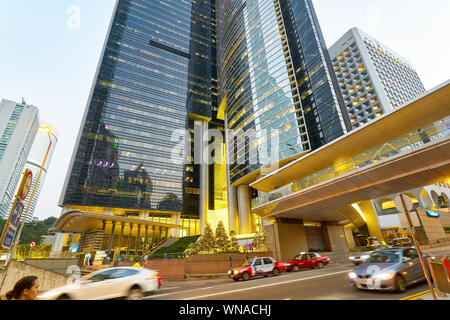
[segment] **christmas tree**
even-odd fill
[[[215,241],[216,247],[218,252],[227,252],[229,248],[229,244],[230,244],[228,235],[224,226],[223,221],[220,220],[217,226],[215,236]]]
[[[204,231],[200,237],[197,242],[196,251],[198,253],[214,253],[216,247],[216,243],[214,234],[210,225],[206,224]]]
[[[239,245],[236,237],[236,233],[235,231],[231,231],[230,234],[230,239],[229,246],[231,250],[231,251],[235,252],[239,252]]]

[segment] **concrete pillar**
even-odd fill
[[[264,226],[269,250],[271,250],[274,258],[279,261],[286,261],[296,256],[299,252],[308,251],[307,241],[303,221],[299,219],[291,219],[277,218],[275,223]]]
[[[63,233],[56,233],[55,238],[54,244],[52,246],[51,250],[51,254],[54,255],[62,253],[62,249],[64,244],[65,236],[65,234]]]
[[[123,232],[125,224],[126,223],[121,223],[121,229],[119,239],[118,245],[119,249],[119,251],[122,245]]]
[[[208,174],[208,144],[208,122],[205,120],[196,120],[194,127],[195,128],[194,135],[194,159],[196,164],[199,164],[200,170],[200,194],[199,205],[200,227],[200,233],[203,233],[208,209],[208,183],[209,179]]]
[[[115,228],[116,224],[115,222],[112,222],[112,229],[109,243],[108,248],[108,254],[109,254],[112,248],[114,237]]]
[[[139,223],[137,226],[137,234],[136,238],[135,251],[136,256],[138,253],[140,233],[141,226]]]
[[[143,251],[145,252],[147,250],[148,234],[148,225],[146,225],[145,228],[145,236],[144,243],[144,247]]]
[[[180,225],[181,217],[181,213],[175,213],[173,216],[173,223],[178,225],[179,223]],[[174,237],[178,237],[180,228],[173,228],[171,231],[171,236]]]
[[[129,233],[128,238],[127,249],[126,254],[129,255],[129,252],[131,244],[132,232],[133,228],[133,224],[128,224],[129,226]]]
[[[239,218],[239,234],[248,234],[253,232],[253,228],[251,216],[250,198],[249,189],[248,185],[241,185],[237,187],[238,208]]]
[[[344,227],[345,236],[348,246],[349,249],[354,248],[356,247],[353,235],[352,229],[348,227]]]
[[[345,232],[344,227],[334,222],[323,222],[321,227],[325,245],[327,250],[331,252],[340,251],[348,251],[349,247],[347,241]]]
[[[228,133],[228,121],[227,116],[225,111],[225,127],[226,159],[227,183],[228,206],[229,222],[229,232],[234,231],[237,235],[239,232],[238,216],[237,193],[237,188],[231,185],[230,176],[230,166],[233,160],[229,158],[229,147],[233,147],[228,145],[229,138]]]
[[[366,200],[368,201],[364,201],[358,202],[358,205],[362,211],[364,215],[367,226],[371,237],[375,237],[380,241],[384,241],[384,238],[380,229],[378,221],[378,216],[377,211],[372,201],[370,200]]]
[[[228,204],[229,222],[229,226],[230,232],[235,231],[237,235],[239,232],[239,220],[238,215],[237,194],[237,188],[230,185],[229,183],[228,188]]]

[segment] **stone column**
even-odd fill
[[[115,227],[116,224],[113,220],[112,224],[112,228],[109,244],[108,249],[108,253],[109,255],[113,244],[114,237]]]
[[[248,234],[253,232],[253,228],[251,216],[250,205],[250,200],[249,187],[246,185],[241,185],[237,187],[238,206],[239,218],[239,234]]]
[[[292,258],[300,252],[307,252],[308,248],[305,230],[304,228],[303,221],[299,219],[294,219],[276,218],[276,223],[264,226],[266,234],[269,250],[272,251],[273,256],[276,260],[285,261]]]
[[[203,233],[204,229],[205,222],[208,209],[208,182],[209,178],[208,175],[208,159],[207,155],[208,151],[208,122],[205,120],[196,120],[194,126],[195,129],[194,134],[194,156],[195,164],[199,164],[200,168],[200,199],[199,205],[200,227],[200,232]]]
[[[137,226],[136,246],[135,247],[135,254],[138,255],[139,245],[140,230],[141,226],[139,223]]]
[[[127,251],[127,255],[129,255],[129,252],[131,244],[131,239],[132,235],[133,225],[132,223],[128,224],[129,226],[129,230],[130,228],[128,238]]]
[[[349,249],[345,233],[344,227],[340,225],[336,222],[322,222],[322,232],[324,240],[325,245],[328,251],[332,252],[339,251],[348,251]]]

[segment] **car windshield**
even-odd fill
[[[377,251],[372,253],[371,253],[369,257],[367,258],[365,262],[368,263],[387,263],[398,262],[400,259],[400,253],[397,251]]]
[[[252,262],[256,259],[249,259],[251,260],[247,260],[244,264],[243,266],[250,266],[254,263]]]

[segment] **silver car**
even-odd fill
[[[393,246],[388,245],[380,244],[376,245],[373,245],[366,247],[366,252],[352,256],[349,257],[349,260],[356,265],[360,265],[362,263],[368,258],[369,258],[370,254],[374,251],[387,248],[391,248]]]
[[[359,266],[352,271],[349,275],[352,286],[358,289],[373,290],[381,290],[402,292],[406,291],[407,286],[426,279],[421,265],[417,250],[414,248],[410,247],[408,248],[397,248],[383,249],[372,252],[366,260]],[[423,254],[424,261],[432,255]]]

